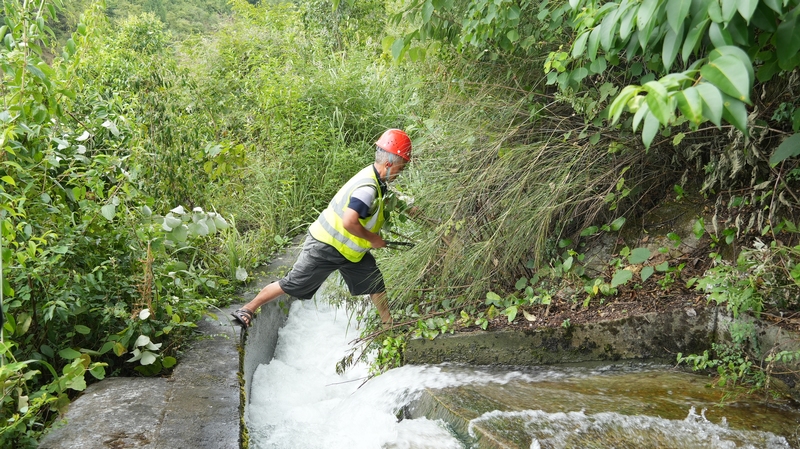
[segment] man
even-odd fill
[[[310,227],[300,255],[289,273],[283,278],[266,286],[249,302],[232,314],[238,323],[246,328],[251,325],[255,310],[285,293],[300,299],[310,299],[333,271],[339,271],[353,296],[369,294],[384,324],[392,322],[382,274],[369,250],[373,248],[384,248],[386,243],[379,234],[384,221],[384,200],[387,184],[395,180],[411,159],[411,140],[403,130],[389,128],[377,141],[375,162],[361,170],[340,189],[327,207]]]

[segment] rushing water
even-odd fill
[[[740,448],[791,448],[786,439],[755,426],[745,431],[730,428],[726,419],[707,418],[706,409],[698,410],[685,400],[676,406],[672,391],[656,392],[657,398],[617,398],[614,385],[624,381],[628,391],[637,381],[625,377],[609,378],[602,370],[545,368],[521,371],[442,366],[406,366],[392,370],[365,383],[368,373],[366,365],[356,365],[340,376],[335,373],[335,363],[348,354],[351,341],[359,336],[346,312],[318,302],[296,301],[292,305],[286,326],[281,329],[274,359],[256,370],[252,380],[251,400],[247,407],[246,419],[253,449],[431,449],[468,448],[477,429],[492,425],[531,448],[584,448],[588,447],[647,448],[665,447]],[[418,399],[423,389],[428,388],[445,393],[459,386],[484,386],[507,392],[517,392],[532,381],[538,387],[531,390],[536,397],[523,397],[525,404],[548,404],[541,409],[487,410],[471,418],[466,436],[441,421],[422,418],[397,420],[399,412]],[[769,416],[754,415],[755,410],[745,410],[740,414],[755,420],[775,421],[775,415],[785,419],[783,426],[797,426],[800,414],[771,411]],[[661,396],[680,416],[666,416],[667,410],[645,416],[636,413],[657,406]],[[561,398],[560,408],[552,408],[552,397]]]

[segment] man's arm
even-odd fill
[[[382,248],[386,246],[386,242],[381,238],[379,234],[371,232],[364,228],[359,219],[358,211],[357,213],[354,209],[347,207],[343,215],[343,225],[346,230],[356,236],[368,240],[373,248]]]

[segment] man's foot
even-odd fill
[[[230,314],[236,319],[234,321],[245,329],[250,327],[254,316],[253,312],[244,308],[240,308]]]

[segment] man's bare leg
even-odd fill
[[[388,303],[387,296],[386,292],[379,293],[371,294],[370,296],[373,303],[376,307],[378,311],[382,321],[386,325],[392,325],[392,319],[389,308]]]
[[[280,296],[284,294],[284,292],[277,281],[271,283],[266,286],[249,302],[241,307],[254,313],[262,306]]]

